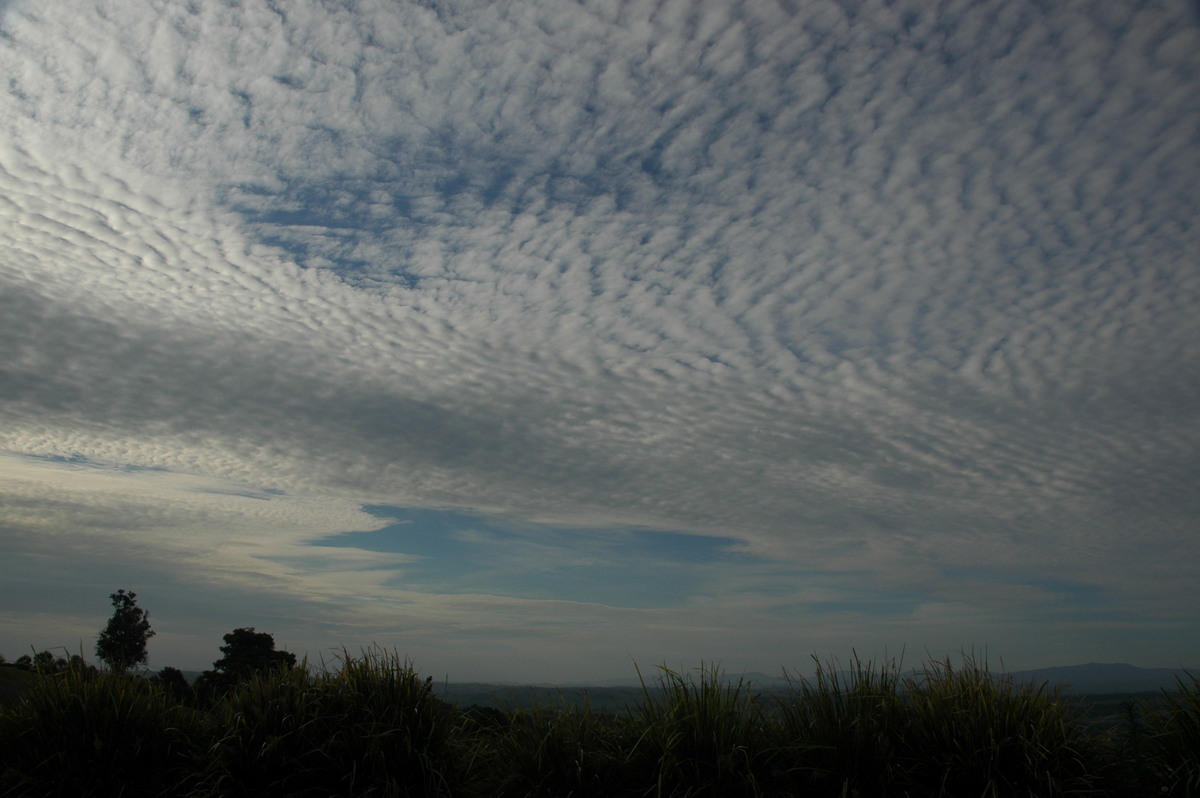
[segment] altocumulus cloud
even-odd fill
[[[991,644],[1013,665],[1100,658],[1195,664],[1196,530],[1200,432],[1200,233],[1200,29],[1183,3],[892,2],[324,3],[14,2],[0,5],[0,435],[8,649],[23,649],[34,635],[91,636],[107,592],[127,582],[159,609],[163,649],[198,664],[231,625],[274,626],[294,649],[393,641],[455,676],[611,675],[638,660],[718,658],[767,670],[830,649]],[[489,663],[470,661],[486,640]]]

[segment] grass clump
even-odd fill
[[[580,706],[563,702],[562,708],[550,709],[540,707],[507,713],[501,724],[491,723],[476,738],[480,751],[486,751],[487,765],[479,770],[484,775],[480,793],[526,798],[571,796],[575,798],[610,798],[614,796],[640,794],[628,755],[637,734],[626,717],[593,711],[586,699]]]
[[[841,672],[831,663],[816,662],[815,681],[789,678],[789,694],[779,703],[778,724],[778,768],[782,769],[781,778],[797,794],[875,796],[887,795],[895,780],[897,750],[903,737],[906,719],[898,691],[900,669],[894,660],[877,665],[855,658],[849,671]]]
[[[0,793],[15,796],[152,796],[185,793],[193,771],[193,757],[205,738],[202,720],[192,709],[181,706],[155,684],[117,674],[74,668],[54,675],[38,675],[25,684],[21,699],[0,713]]]
[[[449,795],[456,770],[453,744],[455,714],[433,695],[431,679],[422,679],[408,662],[389,652],[373,650],[356,659],[345,654],[338,669],[311,674],[305,666],[257,674],[235,688],[213,708],[213,725],[222,732],[211,744],[198,795],[227,796],[370,795],[374,796]]]
[[[1148,708],[1145,714],[1147,736],[1143,744],[1149,749],[1147,767],[1155,774],[1162,785],[1160,794],[1172,796],[1200,796],[1200,678],[1192,676],[1188,679],[1177,679],[1177,690],[1173,693],[1164,693],[1164,706]]]
[[[1047,690],[1045,685],[1022,684],[990,674],[986,666],[967,656],[957,669],[949,659],[926,666],[921,674],[906,679],[905,705],[907,718],[899,756],[904,783],[931,796],[979,796],[986,798],[1071,795],[1089,792],[1094,785],[1095,754],[1082,728],[1056,690]]]
[[[628,757],[633,770],[640,771],[649,787],[645,794],[659,796],[758,796],[763,794],[762,777],[771,764],[762,706],[744,679],[726,680],[718,667],[701,665],[693,674],[681,674],[663,666],[656,690],[649,687],[643,678],[643,699],[630,720],[640,733]]]

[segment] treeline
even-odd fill
[[[236,628],[223,637],[222,656],[191,685],[178,668],[167,666],[155,673],[144,671],[138,675],[148,678],[176,697],[211,701],[259,673],[296,666],[296,656],[290,652],[276,649],[273,635],[255,631],[254,627]],[[151,627],[148,612],[137,605],[136,593],[122,589],[110,595],[114,612],[97,637],[95,650],[98,657],[112,674],[123,675],[146,665],[148,640],[157,633]],[[79,653],[61,658],[47,649],[32,655],[23,655],[10,665],[20,670],[46,675],[58,675],[69,671],[89,676],[97,676],[97,668],[87,663]],[[10,664],[0,654],[0,665]]]
[[[523,796],[714,796],[830,796],[956,798],[1080,795],[1084,796],[1200,795],[1200,681],[1183,682],[1158,705],[1127,703],[1124,723],[1096,732],[1055,690],[1004,680],[972,660],[931,662],[918,674],[901,674],[897,665],[854,662],[848,676],[827,665],[779,696],[761,696],[709,666],[684,675],[663,668],[643,685],[640,699],[619,713],[593,711],[585,704],[528,710],[460,709],[437,699],[432,682],[394,652],[371,650],[318,670],[282,661],[205,692],[178,692],[158,678],[73,665],[29,678],[18,701],[0,708],[0,794],[18,796]]]

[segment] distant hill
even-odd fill
[[[1052,687],[1061,687],[1065,693],[1103,694],[1108,693],[1132,693],[1176,689],[1176,677],[1189,681],[1188,670],[1165,668],[1142,668],[1123,663],[1091,663],[1078,665],[1009,672],[1004,675],[1021,682],[1047,683]],[[1189,670],[1193,676],[1200,677],[1200,668]]]
[[[578,705],[586,698],[594,708],[615,711],[644,700],[641,684],[635,677],[588,684],[540,685],[445,683],[438,686],[439,695],[445,700],[462,705],[494,706],[508,708],[537,704],[546,707],[560,706],[564,703]],[[1053,688],[1061,688],[1065,694],[1098,696],[1108,694],[1157,692],[1176,689],[1176,677],[1190,682],[1187,669],[1142,668],[1122,663],[1090,663],[1077,665],[995,673],[1020,683],[1047,684]],[[787,688],[786,679],[755,672],[743,674],[726,673],[723,678],[735,684],[741,678],[756,692],[777,693]],[[654,690],[659,683],[660,672],[655,669],[643,673],[647,686]],[[850,672],[837,673],[840,683],[848,684],[851,678]],[[1200,677],[1200,668],[1189,670],[1192,675]],[[811,680],[811,673],[802,675]]]
[[[560,707],[565,704],[579,706],[586,700],[594,710],[616,712],[641,703],[646,698],[638,678],[626,678],[587,684],[515,684],[448,682],[435,683],[434,689],[442,699],[461,706],[479,705],[509,709],[537,705],[547,708]],[[1190,683],[1192,677],[1200,678],[1200,669],[1142,668],[1123,663],[1089,663],[1078,665],[1005,672],[996,674],[1020,683],[1043,684],[1062,689],[1065,694],[1096,696],[1171,691],[1176,688],[1178,678]],[[724,673],[724,679],[732,684],[742,680],[754,692],[780,695],[788,687],[785,679],[758,672],[744,673]],[[36,675],[16,669],[10,665],[0,667],[0,704],[13,702]],[[653,691],[658,688],[662,674],[657,668],[642,671],[646,686]],[[850,672],[842,671],[837,674],[840,684],[850,683]],[[201,671],[184,671],[185,678],[193,683]],[[792,674],[811,680],[813,674]]]
[[[652,687],[658,685],[663,675],[659,667],[642,668],[641,680],[637,676],[584,683],[580,682],[573,682],[556,685],[542,685],[549,687],[597,688],[641,688],[643,678],[645,684]],[[750,672],[746,673],[727,671],[722,673],[724,682],[735,684],[740,681],[756,689],[771,689],[785,687],[788,683],[782,674],[773,676],[760,672]],[[684,671],[684,675],[695,675],[695,671]]]
[[[564,706],[581,707],[585,702],[595,711],[619,712],[637,705],[644,697],[640,687],[599,686],[595,687],[469,683],[456,683],[450,682],[435,686],[435,693],[443,700],[462,707],[474,706],[491,707],[503,710],[526,709],[536,706],[547,709],[558,709]]]

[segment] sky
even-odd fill
[[[971,650],[1010,670],[1098,661],[1162,667],[1200,667],[1200,108],[1200,4],[1125,0],[532,0],[516,3],[469,0],[0,0],[0,654],[55,648],[91,658],[117,588],[135,591],[153,626],[148,667],[210,668],[225,632],[251,626],[314,662],[375,645],[398,651],[435,679],[582,682],[635,676],[635,667],[719,665],[731,672],[807,670],[812,658],[901,658],[908,664]]]

